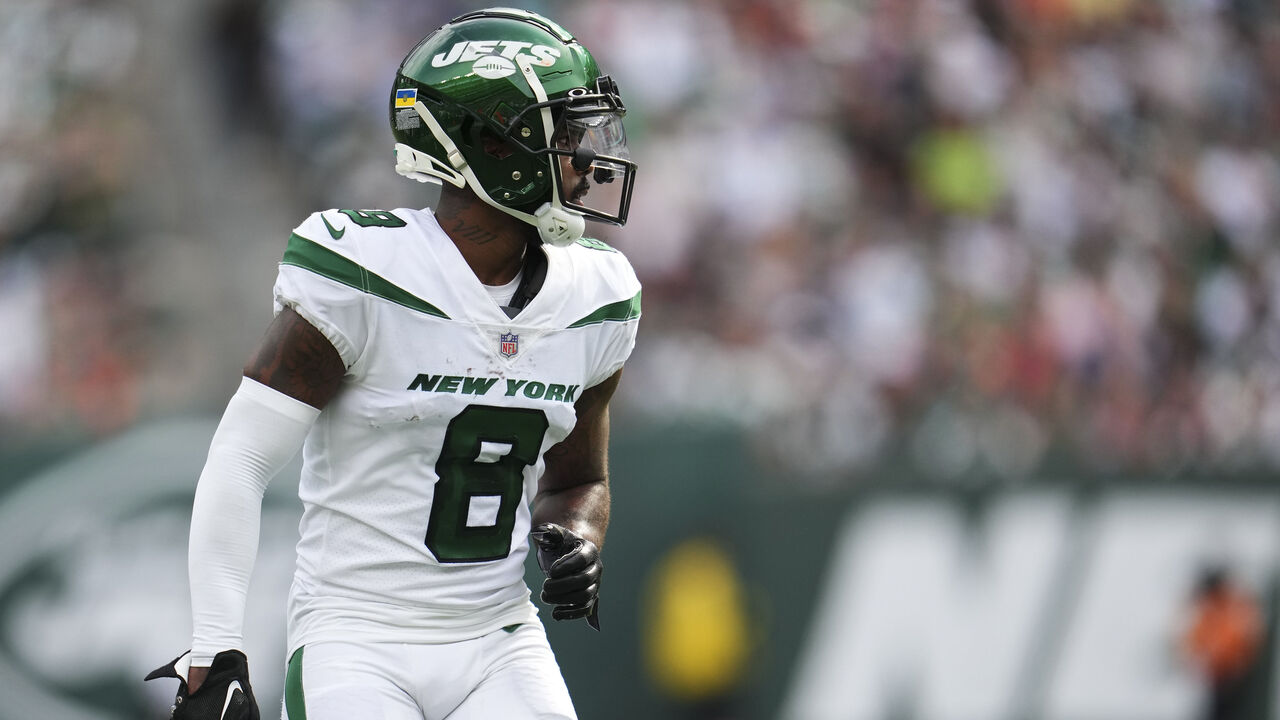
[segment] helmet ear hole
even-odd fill
[[[516,149],[507,141],[503,139],[490,129],[485,127],[480,130],[479,136],[481,148],[485,153],[494,158],[500,160],[504,160],[512,156]]]

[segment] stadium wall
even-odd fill
[[[939,487],[888,466],[847,489],[814,491],[758,461],[735,433],[698,427],[634,428],[621,424],[612,450],[614,500],[599,635],[580,623],[550,625],[549,632],[582,717],[987,720],[1172,720],[1196,716],[1205,691],[1179,646],[1191,589],[1204,566],[1225,565],[1259,597],[1273,626],[1280,545],[1280,492],[1264,477],[1115,478],[1106,482],[1065,471],[1020,486]],[[74,720],[163,717],[173,688],[143,686],[140,676],[182,650],[189,628],[184,551],[191,493],[215,423],[201,419],[150,425],[53,463],[13,459],[0,479],[0,720],[35,717]],[[283,659],[283,600],[290,580],[297,516],[296,465],[271,484],[264,511],[263,549],[255,572],[247,631],[258,696],[270,717],[281,694]],[[1249,691],[1250,718],[1280,718],[1274,680],[1275,633],[1269,631]]]

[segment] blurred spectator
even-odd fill
[[[1231,578],[1223,567],[1211,566],[1205,569],[1197,584],[1193,599],[1193,613],[1184,637],[1184,650],[1204,679],[1208,693],[1202,717],[1206,720],[1237,720],[1253,715],[1247,712],[1247,681],[1263,639],[1264,627],[1258,602]]]
[[[279,133],[277,109],[272,100],[267,76],[268,48],[266,4],[252,0],[222,0],[211,8],[208,24],[211,82],[217,92],[225,126],[232,132],[259,133],[271,136]]]

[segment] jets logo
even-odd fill
[[[64,718],[78,720],[136,717],[167,717],[175,685],[148,689],[139,681],[147,671],[190,644],[186,550],[194,486],[216,422],[196,421],[146,425],[88,450],[21,482],[0,484],[0,690],[0,717]],[[284,636],[280,614],[293,573],[297,523],[300,512],[291,467],[281,473],[282,489],[268,488],[263,508],[262,547],[246,611],[246,654],[256,659],[260,698],[280,697],[284,679]],[[64,669],[75,666],[74,678]]]
[[[516,61],[522,57],[527,58],[533,66],[552,67],[561,55],[561,51],[556,48],[519,41],[474,40],[455,43],[448,51],[434,55],[431,62],[432,67],[439,68],[448,67],[458,63],[473,62],[484,59],[484,64],[476,63],[472,69],[482,77],[491,78],[503,77],[515,73]]]

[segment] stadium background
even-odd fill
[[[1159,720],[1195,717],[1205,689],[1179,646],[1194,580],[1206,565],[1225,565],[1260,601],[1267,623],[1246,716],[1280,718],[1274,625],[1280,546],[1280,177],[1280,11],[1268,0],[701,0],[586,0],[526,4],[573,29],[621,84],[639,183],[628,228],[598,234],[627,253],[645,284],[645,321],[615,409],[615,503],[600,637],[576,626],[549,628],[582,717],[1033,719]],[[184,647],[187,618],[183,543],[192,487],[217,416],[270,315],[270,284],[289,229],[315,208],[423,205],[424,187],[394,176],[385,114],[391,73],[421,34],[476,2],[255,0],[11,0],[0,7],[0,695],[0,718],[159,718],[171,691],[135,681]],[[280,600],[287,586],[297,509],[287,476],[273,483],[250,620],[255,680],[269,717],[279,692]]]

